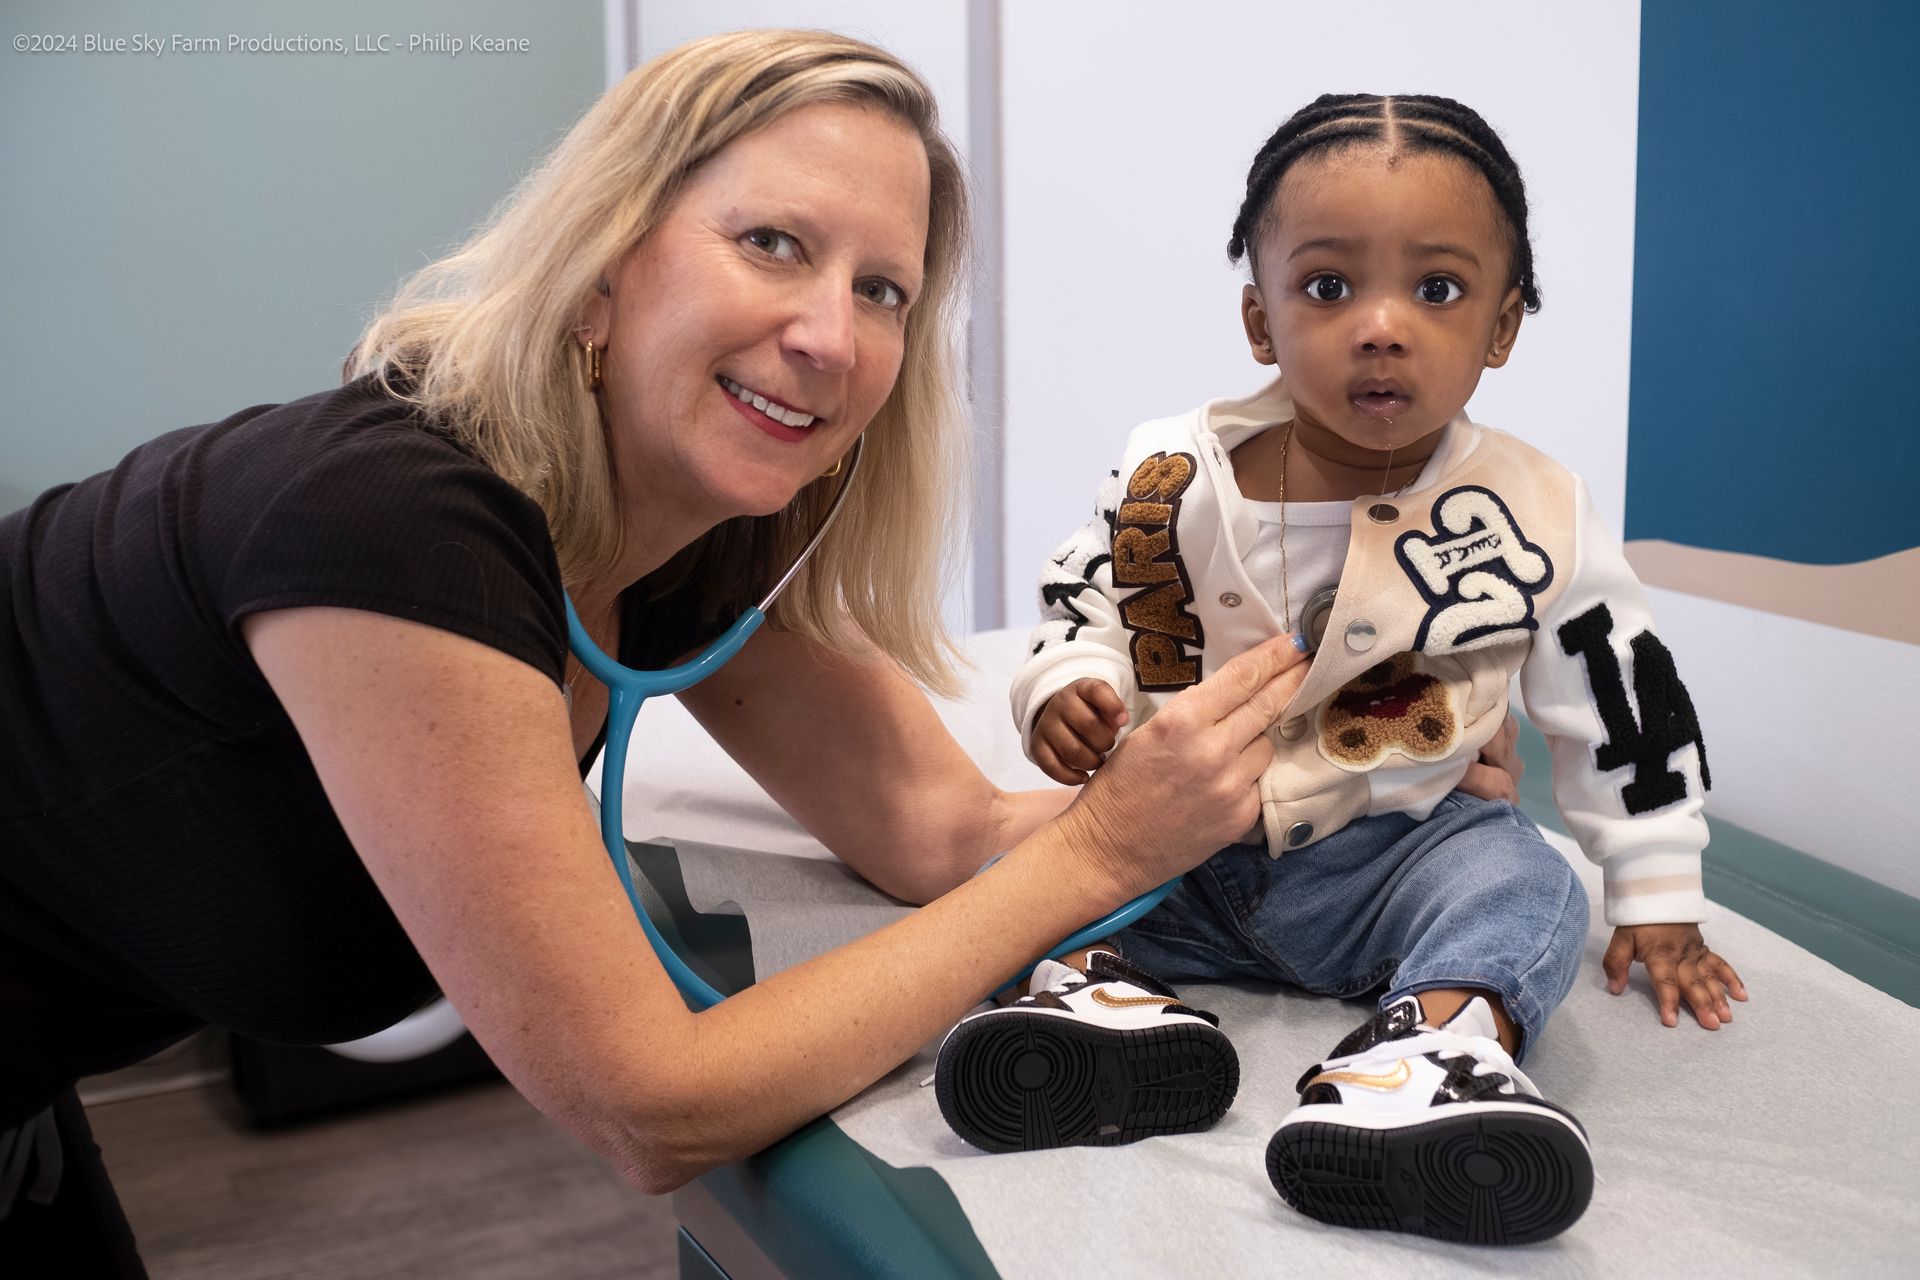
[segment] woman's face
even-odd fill
[[[626,256],[610,280],[611,297],[592,299],[584,319],[603,356],[604,400],[619,480],[635,506],[711,524],[733,516],[776,512],[845,453],[889,395],[901,365],[907,314],[922,285],[929,211],[929,171],[924,147],[911,127],[880,109],[823,103],[801,108],[734,142],[692,173],[654,230]]]

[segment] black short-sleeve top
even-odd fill
[[[204,1022],[273,1041],[329,1043],[387,1027],[433,994],[432,979],[346,839],[293,728],[240,638],[240,620],[255,612],[304,605],[349,606],[411,619],[479,640],[560,680],[566,641],[560,572],[542,512],[534,503],[370,378],[330,392],[169,433],[137,449],[112,470],[52,491],[0,523],[0,1118],[57,1079],[122,1064]]]

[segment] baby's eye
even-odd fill
[[[1458,282],[1447,277],[1435,276],[1421,281],[1417,288],[1417,293],[1421,301],[1431,304],[1440,305],[1455,301],[1464,295],[1464,290]]]
[[[1352,294],[1351,288],[1341,277],[1331,274],[1320,274],[1309,279],[1305,285],[1305,291],[1309,297],[1322,302],[1337,302]]]
[[[798,241],[788,233],[772,228],[763,227],[750,230],[740,238],[767,255],[783,262],[799,261],[801,255]]]
[[[906,305],[907,295],[900,286],[885,278],[873,277],[856,282],[855,291],[861,297],[888,310],[899,310]]]

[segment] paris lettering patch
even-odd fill
[[[1429,606],[1414,640],[1414,650],[1436,655],[1457,653],[1490,646],[1536,630],[1532,598],[1551,584],[1554,568],[1542,548],[1527,541],[1501,498],[1479,486],[1463,486],[1444,493],[1432,506],[1433,536],[1411,531],[1397,539],[1394,552]]]
[[[1118,512],[1112,546],[1112,579],[1116,588],[1137,588],[1120,603],[1121,624],[1132,633],[1130,651],[1138,685],[1144,691],[1174,691],[1199,682],[1202,675],[1198,650],[1205,644],[1201,623],[1188,607],[1194,599],[1191,583],[1180,555],[1177,536],[1177,518],[1182,499],[1198,468],[1193,454],[1157,452],[1140,463],[1128,479]]]

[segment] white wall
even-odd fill
[[[858,4],[815,2],[807,0],[636,0],[638,57],[643,61],[691,39],[720,32],[756,27],[790,27],[832,30],[876,43],[915,67],[933,88],[947,133],[963,148],[968,105],[966,0],[867,0]]]
[[[1240,2],[1182,6],[1173,21],[1164,3],[1007,4],[1003,10],[1006,363],[1006,619],[1023,626],[1037,619],[1034,582],[1040,561],[1090,510],[1096,480],[1117,463],[1123,437],[1137,422],[1259,387],[1269,372],[1249,359],[1238,316],[1242,271],[1227,265],[1225,247],[1253,153],[1284,118],[1322,92],[1429,92],[1454,97],[1479,110],[1506,140],[1528,181],[1544,310],[1527,320],[1510,366],[1488,375],[1468,410],[1477,419],[1515,431],[1584,474],[1616,530],[1623,514],[1638,60],[1637,5],[1547,6],[1519,2],[1440,6],[1391,0],[1367,6]]]

